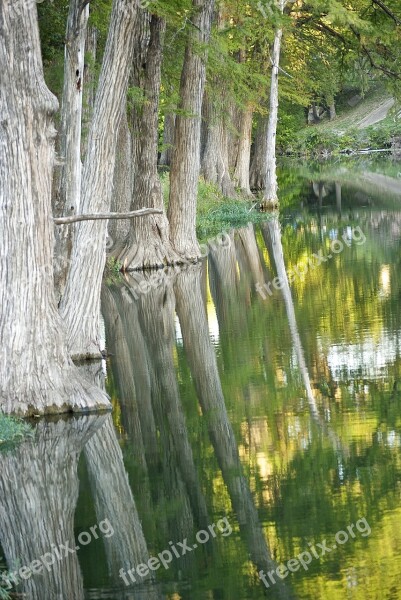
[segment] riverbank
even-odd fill
[[[370,91],[364,99],[354,94],[344,98],[342,103],[339,107],[337,117],[331,121],[325,119],[320,123],[308,126],[298,131],[291,142],[280,150],[283,155],[294,155],[311,158],[324,158],[346,154],[354,154],[382,151],[391,151],[394,142],[397,138],[401,138],[401,124],[399,111],[393,99],[382,88],[377,88]]]

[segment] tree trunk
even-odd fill
[[[81,126],[82,120],[84,64],[86,31],[89,14],[89,4],[82,10],[82,0],[70,0],[66,34],[64,58],[64,83],[61,110],[60,153],[63,164],[61,171],[58,199],[58,213],[62,216],[67,210],[78,211],[80,202],[81,178]]]
[[[329,109],[330,121],[333,121],[336,117],[336,111],[335,102],[333,99],[329,106]]]
[[[98,30],[94,27],[89,25],[86,30],[85,55],[83,86],[83,102],[82,129],[81,152],[82,157],[86,156],[88,135],[90,124],[92,118],[96,94],[96,63],[98,36]]]
[[[174,113],[167,113],[164,118],[163,145],[163,149],[160,156],[159,165],[161,166],[170,167],[171,165],[174,146],[175,120],[176,118]]]
[[[267,162],[267,140],[268,118],[263,115],[258,115],[257,122],[253,153],[250,170],[250,186],[251,190],[260,190],[264,189],[266,184]]]
[[[135,1],[114,0],[106,46],[88,141],[88,147],[83,176],[81,206],[82,213],[108,212],[110,208],[115,159],[117,134],[119,127],[122,106],[126,96],[135,36],[135,25],[138,9]],[[61,302],[60,311],[67,328],[69,348],[72,356],[76,358],[100,357],[99,344],[100,292],[105,260],[107,221],[81,222],[76,227],[74,243],[65,293]]]
[[[275,33],[275,36],[273,48],[271,81],[269,114],[267,134],[267,169],[264,196],[262,202],[262,208],[272,208],[276,207],[278,203],[277,188],[276,161],[276,136],[277,126],[279,97],[278,99],[279,90],[278,83],[279,65],[282,34],[282,29],[278,28]]]
[[[239,136],[239,140],[234,175],[234,180],[236,184],[240,189],[242,194],[249,197],[253,196],[250,187],[250,163],[251,141],[252,133],[253,111],[252,107],[247,107],[240,111]]]
[[[171,246],[169,238],[169,226],[164,210],[163,192],[157,170],[158,150],[158,116],[161,79],[161,70],[163,54],[163,46],[166,24],[165,20],[152,14],[150,29],[150,38],[146,60],[146,69],[143,87],[145,100],[141,109],[141,113],[138,117],[139,140],[137,170],[134,176],[133,199],[133,209],[137,210],[146,207],[153,207],[163,211],[162,215],[152,215],[137,221],[132,221],[125,247],[119,255],[119,261],[123,264],[125,269],[133,270],[159,267],[176,262],[178,258]]]
[[[115,166],[114,170],[112,195],[111,202],[111,210],[114,212],[126,213],[130,210],[132,199],[132,165],[131,161],[132,145],[131,134],[128,124],[125,99],[124,99],[117,141]],[[116,257],[121,252],[130,229],[130,220],[111,220],[108,225],[108,232],[109,240],[108,247],[109,251],[108,254]]]
[[[206,138],[204,151],[202,159],[202,167],[201,171],[205,181],[215,184],[223,195],[227,197],[236,197],[235,189],[230,176],[228,154],[228,140],[226,128],[222,114],[223,108],[217,104],[223,103],[222,94],[217,92],[217,88],[222,84],[215,79],[214,91],[215,97],[208,93],[204,95],[204,109],[203,114],[206,121]]]
[[[81,185],[81,134],[83,86],[86,30],[89,13],[89,4],[82,10],[82,0],[71,0],[69,5],[64,54],[64,81],[61,111],[60,152],[62,163],[56,196],[55,212],[56,216],[75,214],[79,209]],[[57,229],[55,235],[56,239],[55,250],[55,280],[58,298],[62,296],[64,290],[68,270],[67,266],[72,247],[72,227],[67,225]]]
[[[0,10],[2,33],[0,40],[0,113],[1,117],[0,142],[0,219],[2,234],[0,240],[0,334],[2,341],[0,348],[0,408],[7,413],[29,414],[87,410],[110,407],[107,396],[82,379],[68,357],[63,325],[57,311],[53,283],[53,251],[54,239],[51,206],[51,182],[54,159],[54,129],[52,117],[59,105],[44,83],[35,5],[24,0],[3,0]]]
[[[180,92],[180,114],[176,116],[175,143],[170,178],[170,196],[168,212],[168,217],[170,225],[170,236],[174,249],[185,259],[192,260],[200,258],[200,251],[196,236],[196,214],[197,196],[200,162],[201,114],[206,72],[207,52],[204,48],[209,42],[214,5],[214,0],[193,0],[194,13],[191,22],[181,77]]]

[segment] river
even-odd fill
[[[102,365],[81,368],[100,383],[104,372],[114,414],[43,420],[36,425],[36,438],[0,455],[0,543],[3,569],[16,570],[49,553],[48,566],[22,580],[17,590],[31,600],[84,599],[255,600],[285,598],[338,600],[401,599],[401,163],[363,157],[321,164],[283,163],[280,172],[281,218],[227,233],[225,245],[210,242],[207,261],[167,272],[157,284],[147,285],[148,275],[127,275],[121,282],[105,281],[102,302],[108,357]],[[60,553],[68,540],[72,551]]]

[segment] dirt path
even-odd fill
[[[369,126],[381,121],[386,118],[388,112],[394,104],[394,98],[389,98],[383,102],[376,108],[360,121],[358,125],[358,129],[363,129]]]

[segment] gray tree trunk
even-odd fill
[[[268,118],[263,115],[258,115],[257,122],[253,153],[250,170],[250,186],[251,190],[260,190],[265,189],[267,168],[267,139]]]
[[[276,136],[278,115],[279,93],[279,89],[278,85],[279,81],[279,67],[281,44],[283,30],[278,28],[275,33],[272,57],[272,70],[271,77],[270,100],[269,114],[267,134],[267,168],[264,195],[262,202],[263,208],[273,208],[278,205],[277,186],[276,163]]]
[[[89,4],[82,9],[82,0],[71,0],[67,24],[64,57],[64,83],[61,111],[60,154],[62,164],[58,179],[54,211],[57,216],[74,214],[78,211],[80,199],[82,166],[81,161],[81,143],[83,96],[85,41],[89,11]],[[72,227],[67,225],[55,229],[55,248],[54,271],[57,303],[64,291],[72,247]]]
[[[252,132],[253,110],[250,106],[240,111],[239,134],[239,139],[234,174],[234,180],[243,195],[251,197],[253,195],[250,188],[250,157]]]
[[[96,98],[94,112],[89,134],[87,154],[83,174],[81,206],[82,213],[108,212],[110,208],[114,169],[117,137],[121,114],[121,107],[126,96],[135,37],[135,24],[138,10],[136,0],[114,0],[111,17],[108,36]],[[99,344],[100,296],[102,278],[106,257],[105,251],[106,247],[107,221],[81,222],[76,225],[74,243],[65,292],[60,305],[60,311],[67,329],[68,343],[71,354],[74,358],[100,357]]]
[[[89,3],[82,11],[82,0],[70,0],[66,34],[64,57],[64,82],[61,109],[60,153],[63,163],[58,194],[58,207],[60,216],[66,211],[78,211],[80,201],[81,179],[81,135],[83,96],[84,64],[86,31],[89,14]]]
[[[2,234],[0,238],[0,335],[3,342],[0,346],[0,408],[6,413],[32,414],[87,410],[109,407],[109,402],[105,394],[81,378],[68,355],[63,325],[57,311],[53,283],[53,251],[54,239],[51,204],[51,183],[54,160],[54,143],[55,131],[52,118],[58,107],[57,101],[46,86],[43,76],[36,6],[23,0],[4,0],[0,7],[1,28],[0,47],[0,219]]]
[[[82,0],[70,0],[65,42],[64,59],[64,82],[61,109],[60,156],[62,163],[56,196],[55,212],[56,216],[69,215],[76,213],[79,209],[81,185],[81,136],[85,47],[86,31],[89,14],[89,4],[82,9]],[[72,226],[65,225],[57,228],[55,232],[55,280],[58,299],[63,295],[68,269],[68,260],[70,256],[72,247]]]
[[[113,185],[111,203],[111,211],[114,212],[124,213],[129,212],[132,200],[132,164],[130,159],[132,152],[132,144],[131,133],[129,129],[126,108],[126,103],[124,99],[120,124],[118,134],[116,149],[116,155],[113,179]],[[110,220],[108,226],[108,232],[109,240],[107,245],[109,250],[108,254],[115,257],[122,251],[125,241],[130,229],[130,220],[118,219],[116,220]]]
[[[85,157],[87,149],[88,134],[94,108],[96,93],[96,62],[98,38],[98,30],[94,27],[89,25],[86,29],[85,56],[83,87],[83,103],[82,126],[81,155]]]
[[[170,167],[171,165],[174,145],[175,122],[175,118],[176,118],[174,113],[169,113],[165,115],[164,121],[163,142],[163,149],[160,156],[159,165],[164,166]]]
[[[227,197],[236,197],[234,185],[231,179],[229,168],[228,147],[228,140],[227,129],[222,116],[223,107],[217,105],[224,102],[222,94],[215,91],[222,84],[215,80],[214,93],[217,97],[212,97],[210,93],[205,94],[203,115],[206,122],[206,131],[205,146],[202,161],[201,169],[202,175],[206,181],[215,184],[223,195]]]
[[[139,220],[132,221],[124,250],[119,255],[119,261],[123,264],[125,269],[133,270],[160,267],[176,262],[178,258],[171,246],[169,238],[169,226],[164,210],[164,204],[161,183],[157,171],[158,149],[158,117],[164,37],[166,26],[165,20],[152,14],[150,26],[150,36],[146,60],[146,68],[144,77],[143,88],[145,100],[137,118],[139,139],[138,144],[137,169],[134,175],[133,197],[132,208],[136,210],[145,207],[157,208],[164,212],[159,215],[151,215]]]
[[[168,212],[168,218],[170,225],[170,236],[174,250],[184,258],[190,260],[199,259],[200,251],[196,236],[196,213],[198,182],[200,169],[201,120],[202,104],[206,74],[207,51],[203,48],[209,42],[214,5],[214,0],[193,0],[194,13],[192,18],[181,77],[180,92],[180,114],[176,116],[175,143],[170,178],[170,196]]]

